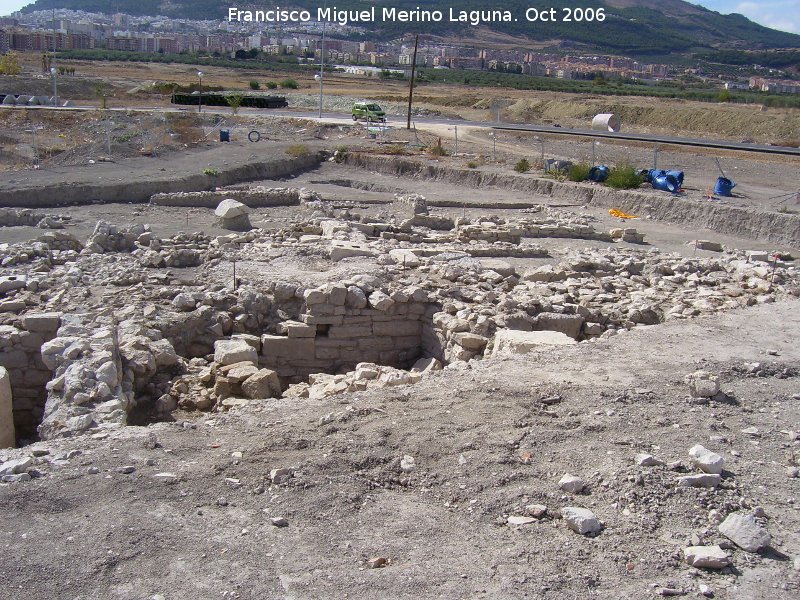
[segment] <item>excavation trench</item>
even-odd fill
[[[478,188],[489,186],[519,191],[574,203],[604,208],[615,208],[627,213],[675,224],[682,224],[714,230],[720,233],[798,247],[800,243],[800,215],[779,213],[746,208],[698,202],[694,200],[664,193],[650,193],[635,190],[621,191],[599,186],[468,169],[461,169],[412,160],[350,152],[346,155],[345,162],[348,166],[408,179],[443,182]]]

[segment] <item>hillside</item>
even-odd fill
[[[554,0],[547,4],[560,11],[566,7],[605,7],[609,18],[603,23],[564,23],[544,24],[527,22],[523,15],[530,4],[522,0],[512,0],[499,5],[518,18],[517,22],[491,24],[490,29],[536,41],[558,40],[563,46],[584,48],[588,51],[603,51],[641,56],[689,52],[701,52],[719,48],[749,50],[800,47],[800,35],[781,32],[761,26],[737,14],[723,15],[681,0],[606,0],[602,2],[579,0]],[[113,10],[135,15],[162,14],[180,17],[205,18],[223,18],[227,6],[216,0],[116,0],[38,0],[25,10],[42,10],[54,8],[80,9],[101,12]],[[390,22],[377,24],[374,33],[387,40],[408,33],[467,33],[471,27],[449,22],[411,24]],[[428,8],[442,8],[439,3],[431,0],[399,0],[371,2],[360,0],[341,0],[335,4],[340,9],[364,8],[375,4],[379,7],[387,4],[399,9]],[[461,0],[456,6],[467,11],[488,8],[482,0]],[[264,10],[264,3],[253,7]]]

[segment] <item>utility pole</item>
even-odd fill
[[[198,113],[200,113],[202,108],[202,97],[203,93],[202,82],[203,72],[198,70],[197,75],[199,79],[199,96],[198,101],[199,99],[198,108]]]
[[[408,106],[407,125],[407,129],[410,130],[411,128],[411,115],[413,95],[414,80],[415,74],[417,52],[419,35],[417,34],[415,37],[415,42],[413,54],[412,59],[412,66],[410,82],[409,93]]]
[[[320,71],[319,75],[320,85],[319,110],[318,116],[321,120],[323,109],[323,86],[325,54],[325,39],[326,25],[327,21],[323,21],[321,45]],[[327,9],[327,0],[324,2],[324,9]]]

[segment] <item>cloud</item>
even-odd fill
[[[774,29],[795,33],[800,33],[800,3],[796,0],[784,0],[782,1],[752,2],[748,1],[740,2],[733,8],[734,12],[739,13],[758,23]]]
[[[737,13],[741,14],[753,21],[762,25],[779,30],[795,33],[800,33],[800,0],[765,0],[761,1],[747,0],[689,0],[693,3],[701,5],[724,14]]]

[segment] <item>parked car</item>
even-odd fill
[[[378,104],[369,102],[356,102],[352,108],[352,117],[354,121],[358,121],[360,119],[364,119],[369,122],[386,122],[385,113]]]

